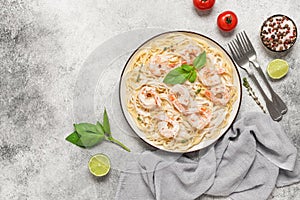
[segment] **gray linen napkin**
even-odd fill
[[[119,184],[116,195],[116,200],[139,199],[159,200],[178,199],[192,200],[204,194],[216,196],[228,196],[235,200],[245,200],[249,199],[263,200],[268,198],[275,186],[279,187],[295,183],[300,181],[300,164],[297,160],[297,150],[291,143],[278,123],[273,121],[269,116],[261,113],[246,113],[238,119],[237,119],[231,128],[219,141],[203,150],[197,152],[181,155],[158,151],[153,152],[149,151],[144,152],[140,155],[139,159],[128,163],[128,170],[121,173]]]

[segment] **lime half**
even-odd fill
[[[100,153],[100,154],[93,155],[90,159],[88,164],[90,172],[94,175],[97,176],[103,176],[107,174],[109,172],[110,168],[110,161],[108,157],[108,156],[105,155]]]
[[[289,67],[288,63],[284,60],[280,59],[274,59],[268,64],[267,68],[267,72],[269,76],[273,79],[279,79],[283,77],[288,73]]]

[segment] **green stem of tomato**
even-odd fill
[[[228,17],[226,17],[226,22],[227,24],[231,24],[232,22],[232,17],[230,16]]]

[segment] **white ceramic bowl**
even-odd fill
[[[172,31],[170,32],[166,32],[153,37],[148,40],[139,47],[133,53],[128,60],[124,68],[120,79],[119,92],[120,101],[122,110],[125,117],[128,123],[135,133],[142,139],[149,144],[160,149],[171,152],[181,153],[190,152],[202,149],[210,145],[218,140],[230,127],[234,121],[239,111],[240,106],[241,102],[241,81],[239,73],[236,66],[231,58],[227,52],[216,42],[210,38],[206,36],[202,35],[198,33],[186,31]],[[218,136],[212,139],[207,139],[202,141],[198,144],[187,150],[183,152],[178,150],[172,150],[166,149],[161,146],[155,144],[151,141],[146,138],[144,133],[138,128],[129,112],[128,111],[126,106],[127,98],[126,91],[125,76],[124,76],[127,72],[129,66],[133,58],[138,54],[139,50],[144,49],[145,46],[154,40],[172,33],[183,33],[194,37],[198,37],[207,42],[211,46],[221,51],[225,56],[225,57],[229,62],[233,70],[234,84],[237,88],[238,95],[238,99],[234,103],[232,111],[227,124],[220,132]]]

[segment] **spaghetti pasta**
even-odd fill
[[[200,38],[188,33],[175,32],[160,36],[152,40],[137,51],[127,65],[127,69],[125,73],[126,95],[127,99],[126,104],[126,108],[137,126],[151,142],[168,150],[185,151],[205,140],[217,137],[222,129],[228,124],[228,120],[234,104],[238,98],[237,91],[234,81],[232,65],[225,58],[223,52],[213,47]],[[184,64],[192,65],[195,58],[204,51],[206,52],[206,63],[203,68],[197,70],[197,77],[194,83],[187,81],[182,84],[178,84],[172,85],[163,83],[163,79],[171,70]]]

